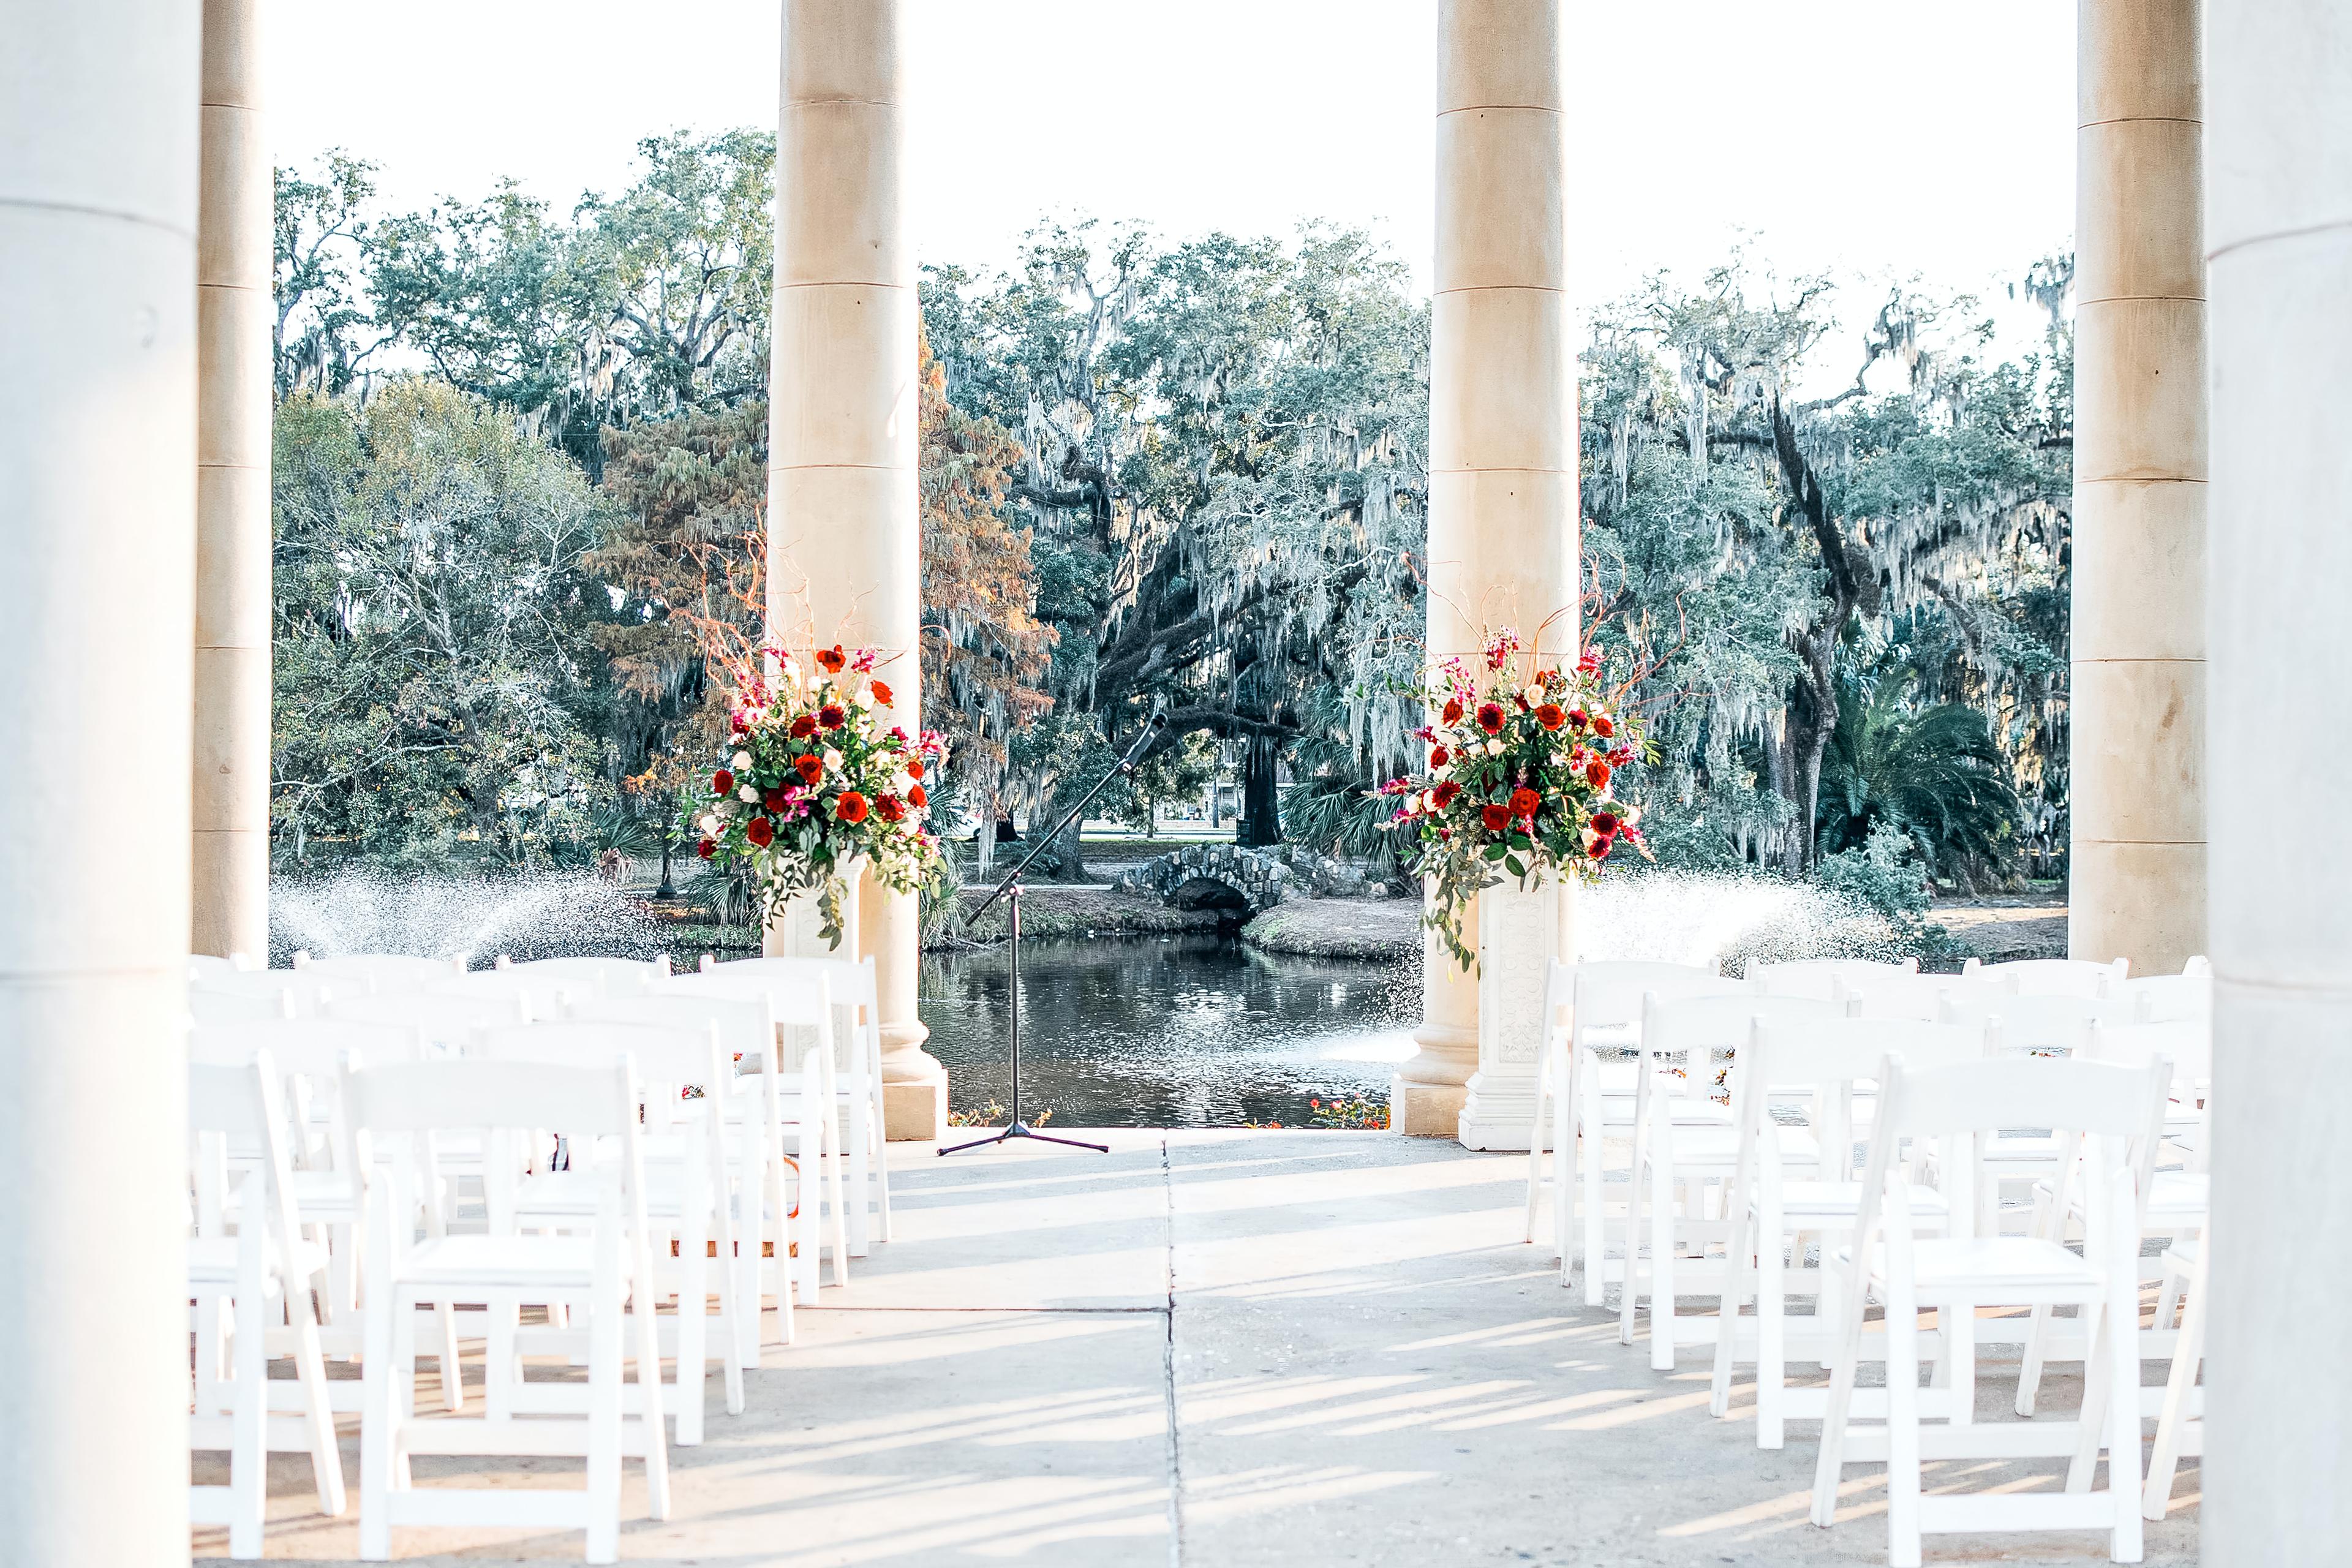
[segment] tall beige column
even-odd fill
[[[263,120],[257,0],[204,0],[202,115],[197,272],[198,407],[192,951],[218,955],[244,952],[267,961],[271,694],[271,481],[273,174]]]
[[[2200,0],[2080,0],[2078,26],[2078,166],[2075,470],[2073,545],[2070,952],[2081,959],[2129,958],[2136,973],[2173,972],[2205,946],[2206,895],[2204,559],[2207,461]]]
[[[8,756],[0,773],[0,1561],[15,1568],[143,1568],[188,1561],[187,1337],[181,1198],[185,1142],[184,1079],[154,1065],[180,1060],[188,919],[191,595],[195,497],[195,300],[199,24],[195,8],[172,0],[40,0],[10,7],[0,66],[0,563],[9,606],[0,624],[0,730]]]
[[[917,305],[913,258],[904,219],[904,0],[784,0],[769,488],[770,625],[787,640],[812,625],[820,638],[883,648],[895,721],[914,732],[919,724]],[[944,1134],[947,1100],[945,1069],[920,1047],[928,1033],[917,1016],[917,901],[867,884],[861,894],[860,947],[878,959],[888,1136],[933,1140]]]
[[[2352,1290],[2352,1177],[2341,1129],[2352,1104],[2352,10],[2330,0],[2237,0],[2212,9],[2205,52],[2210,85],[2208,256],[2212,303],[2212,519],[2210,613],[2212,900],[2210,946],[2217,976],[2212,1153],[2212,1331],[2207,1364],[2208,1430],[2201,1474],[2203,1562],[2220,1568],[2344,1562],[2352,1532],[2345,1396],[2352,1387],[2352,1343],[2338,1328]]]
[[[1559,0],[1441,0],[1438,16],[1437,205],[1433,278],[1427,648],[1433,659],[1476,651],[1485,633],[1510,626],[1529,640],[1546,618],[1559,614],[1543,632],[1543,651],[1570,659],[1575,654],[1578,512],[1575,351],[1566,292],[1562,38]],[[1486,1129],[1514,1129],[1524,1139],[1534,1064],[1479,1062],[1477,984],[1433,940],[1424,943],[1423,1017],[1415,1055],[1391,1082],[1391,1124],[1408,1135],[1456,1137],[1494,1147]]]

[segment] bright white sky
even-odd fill
[[[2072,236],[2074,5],[2044,0],[1565,0],[1570,37],[1571,289],[1584,307],[1618,295],[1660,268],[1694,279],[1737,245],[1782,277],[1824,268],[1865,284],[1902,279],[1979,293],[2021,342],[2036,321],[2002,287]],[[1001,267],[1040,215],[1135,218],[1172,237],[1213,230],[1286,234],[1308,216],[1373,226],[1427,284],[1432,227],[1434,0],[912,0],[911,216],[920,259]],[[448,194],[479,197],[504,174],[559,205],[627,184],[639,136],[775,122],[779,0],[275,0],[269,40],[276,160],[301,165],[335,145],[379,163],[383,195],[404,208]],[[1848,293],[1847,313],[1866,318],[1881,289]]]

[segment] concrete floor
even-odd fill
[[[1375,1133],[1117,1131],[1108,1156],[1026,1147],[939,1160],[923,1148],[896,1149],[897,1235],[800,1319],[800,1343],[770,1346],[739,1418],[717,1404],[702,1447],[673,1450],[674,1518],[646,1522],[636,1465],[627,1465],[622,1553],[628,1562],[739,1565],[1034,1563],[1055,1568],[1469,1563],[1768,1565],[1885,1562],[1884,1484],[1868,1467],[1850,1468],[1839,1526],[1824,1532],[1806,1523],[1813,1426],[1796,1423],[1784,1452],[1759,1453],[1749,1423],[1709,1418],[1703,1351],[1668,1375],[1649,1371],[1645,1345],[1620,1346],[1613,1314],[1581,1308],[1519,1234],[1522,1161]],[[305,1460],[273,1460],[271,1557],[347,1561],[356,1549],[353,1521],[316,1518]],[[579,1559],[579,1535],[403,1530],[394,1543],[403,1560],[475,1563]],[[2103,1537],[1929,1538],[1928,1562],[2105,1562]],[[417,1460],[418,1484],[507,1485],[559,1478],[574,1464]],[[2147,1563],[2194,1563],[2198,1467],[2184,1463],[2169,1519],[2148,1527]],[[2054,1486],[2057,1460],[1932,1465],[1928,1484]],[[2075,1385],[2055,1380],[2042,1408],[2071,1412]],[[2006,1402],[2001,1369],[1987,1369],[1988,1418]],[[225,1550],[222,1531],[197,1531],[199,1555]],[[356,1429],[345,1420],[346,1472],[355,1474]]]

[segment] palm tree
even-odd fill
[[[1969,887],[1979,872],[1991,874],[2007,860],[2019,805],[2006,763],[1981,713],[1962,704],[1942,704],[1919,710],[1905,703],[1916,676],[1907,671],[1873,682],[1850,675],[1841,682],[1838,721],[1822,773],[1817,816],[1818,849],[1824,854],[1864,844],[1874,825],[1885,821],[1910,837],[1931,868]]]

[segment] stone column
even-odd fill
[[[141,1568],[188,1561],[187,1335],[182,1209],[185,1140],[182,1036],[189,918],[191,586],[194,571],[198,9],[172,0],[38,0],[11,7],[0,76],[0,574],[9,602],[0,623],[0,729],[8,753],[0,775],[0,1561],[16,1568]]]
[[[1508,625],[1531,642],[1541,624],[1544,654],[1571,659],[1577,647],[1578,517],[1576,355],[1566,294],[1561,27],[1558,0],[1441,0],[1438,17],[1437,205],[1433,277],[1427,648],[1432,659],[1476,650],[1484,634]],[[1416,1054],[1391,1083],[1392,1125],[1408,1135],[1456,1136],[1486,1148],[1524,1140],[1534,1062],[1479,1062],[1477,984],[1433,941],[1425,943],[1423,1016]],[[1573,940],[1563,918],[1561,946]]]
[[[2352,1386],[2352,1346],[2338,1327],[2352,1289],[2352,1177],[2341,1127],[2352,1093],[2352,11],[2320,0],[2240,0],[2213,7],[2204,56],[2210,76],[2208,258],[2212,303],[2212,519],[2210,577],[2212,880],[2210,950],[2216,973],[2211,1291],[2208,1426],[2201,1480],[2203,1562],[2220,1568],[2342,1562],[2352,1532],[2344,1395]]]
[[[2073,528],[2070,952],[2100,963],[2126,956],[2137,973],[2170,973],[2205,947],[2206,839],[2204,787],[2206,414],[2200,0],[2081,0],[2078,15],[2078,164],[2075,481]]]
[[[204,0],[197,282],[198,384],[192,951],[210,954],[247,953],[267,962],[271,693],[271,479],[273,175],[263,122],[257,0]]]
[[[883,675],[897,699],[891,718],[913,733],[919,724],[917,305],[913,259],[904,219],[904,0],[784,0],[769,486],[769,616],[772,634],[790,643],[806,634],[884,650]],[[920,1048],[927,1034],[917,1011],[917,901],[867,883],[861,895],[860,944],[878,960],[888,1136],[933,1140],[944,1133],[947,1101],[945,1068]]]

